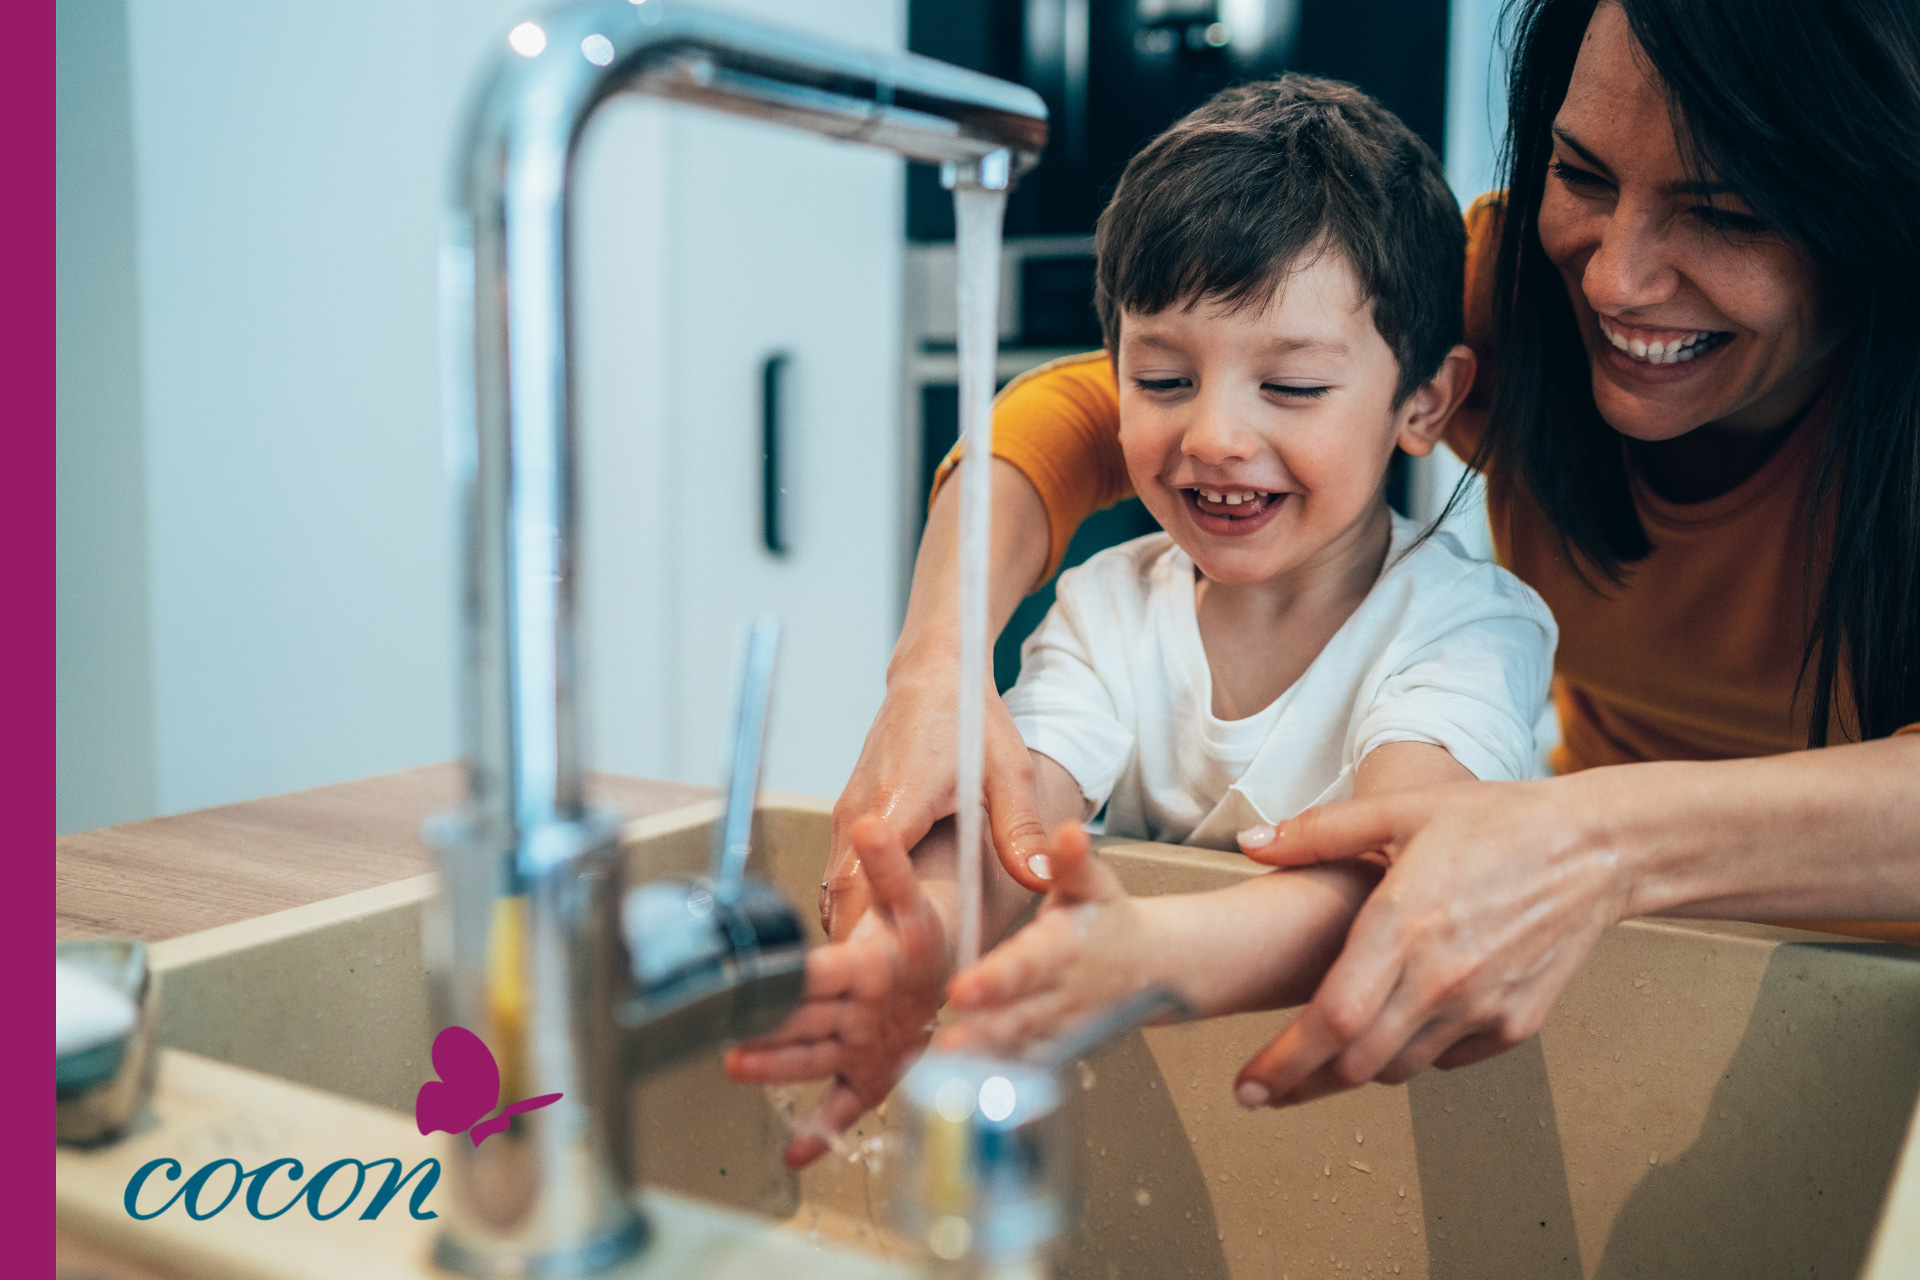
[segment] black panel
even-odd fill
[[[1444,154],[1445,81],[1448,43],[1448,7],[1444,0],[1306,0],[1302,8],[1297,69],[1353,83],[1381,101],[1429,144],[1437,154]]]
[[[958,438],[958,388],[950,384],[928,384],[921,386],[922,436],[920,503],[918,509],[924,516],[937,467]],[[1069,545],[1062,568],[1075,567],[1103,548],[1158,530],[1158,524],[1137,499],[1130,499],[1084,520]],[[1002,692],[1011,687],[1020,672],[1020,646],[1049,610],[1056,596],[1051,581],[1020,604],[993,648],[996,683]]]
[[[1088,234],[1127,161],[1144,143],[1223,86],[1295,69],[1349,81],[1375,95],[1439,150],[1444,136],[1447,0],[1312,0],[1268,6],[1277,15],[1297,14],[1297,21],[1215,49],[1205,42],[1219,10],[1211,0],[909,0],[909,47],[914,51],[1024,83],[1042,93],[1052,114],[1052,135],[1041,166],[1020,184],[1008,206],[1007,235]],[[952,239],[951,201],[931,167],[908,167],[908,236],[916,240]],[[1091,17],[1087,33],[1084,119],[1069,106],[1067,53],[1056,31],[1070,7],[1083,3]]]
[[[1397,449],[1389,461],[1386,476],[1386,501],[1392,510],[1404,516],[1411,517],[1410,500],[1411,457]]]
[[[1020,341],[1023,346],[1098,348],[1104,341],[1094,301],[1096,259],[1090,254],[1067,255],[1027,256],[1020,261]]]
[[[921,459],[918,509],[922,517],[922,525],[938,467],[958,439],[958,390],[954,384],[925,384],[920,387],[921,410]]]
[[[1061,569],[1074,568],[1102,549],[1157,531],[1161,527],[1138,499],[1129,499],[1085,519],[1070,542]],[[1020,603],[994,647],[994,666],[997,688],[1004,694],[1018,679],[1021,662],[1020,649],[1026,638],[1040,623],[1055,601],[1055,586],[1052,580]]]

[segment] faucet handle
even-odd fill
[[[615,1015],[624,1036],[626,1065],[632,1074],[645,1075],[722,1043],[770,1032],[801,1000],[805,983],[806,949],[798,913],[775,888],[756,880],[741,880],[732,898],[722,898],[710,880],[652,882],[628,890],[622,904],[622,929],[628,948],[630,986]]]
[[[716,834],[712,862],[712,892],[721,902],[730,902],[739,894],[751,849],[752,829],[780,629],[778,618],[768,615],[758,618],[747,632],[725,788],[725,813]]]

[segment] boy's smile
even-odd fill
[[[1221,537],[1242,537],[1251,535],[1269,524],[1285,501],[1287,494],[1220,485],[1185,488],[1178,490],[1189,507],[1194,524],[1204,532]]]
[[[1429,452],[1454,400],[1452,384],[1437,399],[1430,383],[1395,405],[1401,373],[1393,350],[1375,327],[1373,309],[1344,253],[1317,245],[1294,264],[1266,304],[1234,305],[1213,297],[1150,314],[1122,311],[1116,359],[1120,387],[1121,442],[1135,490],[1208,581],[1225,587],[1271,586],[1290,596],[1330,572],[1336,580],[1377,573],[1389,529],[1384,494],[1385,472],[1397,445],[1419,455]]]

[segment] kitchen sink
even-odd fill
[[[1285,1112],[1244,1113],[1229,1096],[1234,1071],[1292,1015],[1251,1015],[1133,1033],[1071,1074],[1085,1211],[1057,1263],[1061,1277],[1374,1277],[1891,1276],[1900,1262],[1872,1250],[1884,1217],[1890,1242],[1911,1210],[1883,1211],[1920,1169],[1901,1162],[1920,1089],[1920,951],[1757,926],[1651,919],[1609,929],[1537,1037],[1510,1053],[1462,1071],[1426,1073],[1404,1088],[1373,1086]],[[408,1115],[431,1064],[422,934],[432,875],[154,945],[164,1044]],[[779,1220],[803,1236],[899,1260],[908,1254],[887,1229],[894,1140],[886,1107],[859,1124],[842,1149],[799,1176],[779,1164],[794,1098],[732,1083],[712,1056],[635,1086],[640,1167],[647,1184]],[[758,815],[754,874],[774,881],[811,917],[830,824],[826,802],[771,794]],[[1263,870],[1233,854],[1107,839],[1101,851],[1134,894],[1212,889]],[[629,825],[629,875],[644,878],[697,874],[706,867],[717,806],[708,802]]]

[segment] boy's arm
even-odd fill
[[[1355,798],[1449,783],[1476,781],[1475,775],[1456,760],[1446,748],[1430,743],[1407,741],[1384,743],[1367,754],[1357,769],[1354,786]]]
[[[1220,939],[1244,940],[1247,948],[1239,958],[1199,966],[1206,986],[1194,993],[1210,1014],[1289,1007],[1309,1000],[1340,950],[1349,924],[1385,869],[1379,863],[1355,861],[1310,868],[1325,874],[1310,878],[1293,875],[1259,876],[1245,883],[1209,893],[1159,899],[1168,904],[1165,946],[1192,948],[1184,954],[1225,955]],[[1427,743],[1403,741],[1380,745],[1362,759],[1353,785],[1356,797],[1476,780],[1445,748]]]
[[[1348,924],[1379,875],[1378,868],[1357,862],[1313,868],[1311,874],[1262,875],[1237,885],[1207,893],[1136,899],[1127,896],[1110,869],[1093,856],[1086,832],[1073,823],[1056,829],[1048,848],[1056,883],[1035,921],[949,984],[949,1001],[973,1016],[949,1033],[949,1042],[1011,1053],[1148,986],[1165,985],[1179,993],[1197,1017],[1298,1004],[1310,997],[1319,978],[1337,954]]]
[[[1348,926],[1382,873],[1379,865],[1357,860],[1266,876],[1205,893],[1131,899],[1092,854],[1084,833],[1073,827],[1056,830],[1050,849],[1057,880],[1039,919],[949,986],[953,1006],[975,1014],[953,1037],[1007,1052],[1056,1033],[1072,1020],[1155,984],[1180,992],[1197,1017],[1293,1006],[1309,999],[1340,950]],[[1356,796],[1438,785],[1474,778],[1445,749],[1427,743],[1397,742],[1379,746],[1363,760],[1355,782]],[[1059,766],[1036,752],[1036,772],[1045,779],[1049,767],[1071,781]]]

